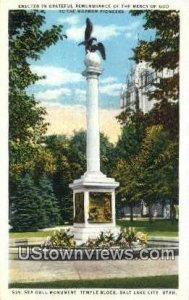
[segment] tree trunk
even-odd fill
[[[131,201],[130,206],[130,221],[133,222],[133,203]]]

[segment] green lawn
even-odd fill
[[[135,227],[136,229],[136,231],[141,231],[148,234],[148,235],[155,236],[167,236],[174,237],[178,236],[178,221],[176,221],[173,225],[170,220],[152,220],[152,222],[150,222],[147,220],[134,220],[133,222],[126,220],[117,220],[117,225],[121,226],[122,227]]]
[[[143,231],[143,232],[153,236],[168,236],[173,237],[178,236],[178,221],[173,224],[172,224],[170,220],[154,220],[150,223],[147,219],[143,220],[135,220],[131,222],[127,220],[123,220],[119,219],[121,220],[117,220],[117,225],[121,226],[122,227],[135,227],[137,231]],[[54,230],[50,230],[48,231],[27,232],[11,232],[10,234],[10,238],[20,238],[39,237],[46,237],[52,235],[53,231]]]
[[[178,275],[170,275],[168,276],[159,276],[147,277],[125,278],[115,278],[107,279],[85,280],[69,280],[61,281],[43,282],[31,283],[13,283],[9,284],[9,288],[131,288],[173,288],[178,288]]]
[[[23,238],[38,237],[44,237],[51,236],[53,234],[54,230],[48,230],[50,231],[45,231],[29,232],[10,232],[10,238],[21,238],[25,239]]]

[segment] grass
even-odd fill
[[[123,227],[135,227],[137,231],[143,231],[143,232],[153,236],[163,236],[174,237],[178,236],[178,221],[173,224],[172,224],[170,220],[154,220],[150,223],[147,219],[143,220],[135,220],[132,222],[127,220],[119,219],[121,220],[117,220],[117,225]],[[51,230],[47,231],[27,232],[11,232],[10,234],[10,238],[16,238],[45,237],[52,235],[52,234],[54,230]]]
[[[178,236],[178,221],[176,221],[173,225],[170,220],[165,220],[159,219],[157,220],[152,220],[152,222],[150,222],[147,220],[135,220],[132,222],[128,220],[117,220],[117,225],[121,226],[122,227],[135,227],[137,231],[141,231],[147,233],[148,235],[155,236],[163,236],[174,237]]]
[[[131,288],[169,288],[171,289],[178,288],[178,275],[169,275],[167,276],[155,276],[147,277],[125,278],[116,278],[106,279],[84,280],[71,280],[59,281],[43,282],[39,282],[33,283],[35,282],[23,283],[10,283],[8,288]]]
[[[45,237],[49,236],[53,234],[54,230],[50,230],[48,231],[44,231],[28,232],[10,232],[9,238],[10,237],[11,238],[21,238],[25,239],[23,238],[40,237]]]

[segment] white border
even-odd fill
[[[0,4],[0,17],[1,23],[0,28],[1,42],[0,57],[1,74],[0,81],[0,143],[1,141],[0,160],[1,206],[0,213],[0,243],[1,247],[0,258],[0,293],[0,299],[28,299],[52,299],[52,295],[42,295],[37,297],[37,295],[12,295],[10,290],[7,289],[8,279],[8,233],[8,153],[8,65],[8,51],[7,34],[8,24],[7,15],[8,9],[18,9],[18,4],[39,4],[41,10],[43,2],[47,5],[52,4],[74,4],[79,3],[86,4],[109,4],[114,5],[119,4],[130,5],[134,4],[143,5],[169,5],[169,9],[178,9],[181,13],[181,42],[180,47],[181,51],[180,60],[181,78],[180,82],[181,86],[180,99],[180,245],[179,268],[179,288],[177,296],[164,296],[160,294],[158,298],[163,299],[174,299],[185,300],[189,298],[189,220],[189,179],[189,133],[189,50],[189,1],[176,1],[172,0],[166,1],[153,1],[149,0],[145,2],[141,0],[137,1],[121,1],[117,0],[105,1],[93,1],[93,3],[89,0],[81,1],[61,1],[47,0],[42,2],[42,0],[10,0],[2,0]],[[141,296],[137,296],[132,293],[132,296],[126,295],[127,300],[146,299],[157,299],[156,296],[149,295]],[[53,299],[78,299],[83,299],[85,296],[79,296],[79,291],[76,296],[57,296],[53,295]],[[103,296],[104,299],[121,299],[119,294],[116,296]],[[102,299],[102,296],[91,295],[86,297],[88,299]]]

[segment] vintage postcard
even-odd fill
[[[188,299],[188,242],[187,203],[188,145],[187,141],[188,125],[187,83],[188,19],[189,3],[182,1],[120,1],[91,2],[87,1],[20,1],[1,2],[2,80],[1,124],[2,151],[2,237],[1,299],[81,299],[175,299],[183,300]]]

